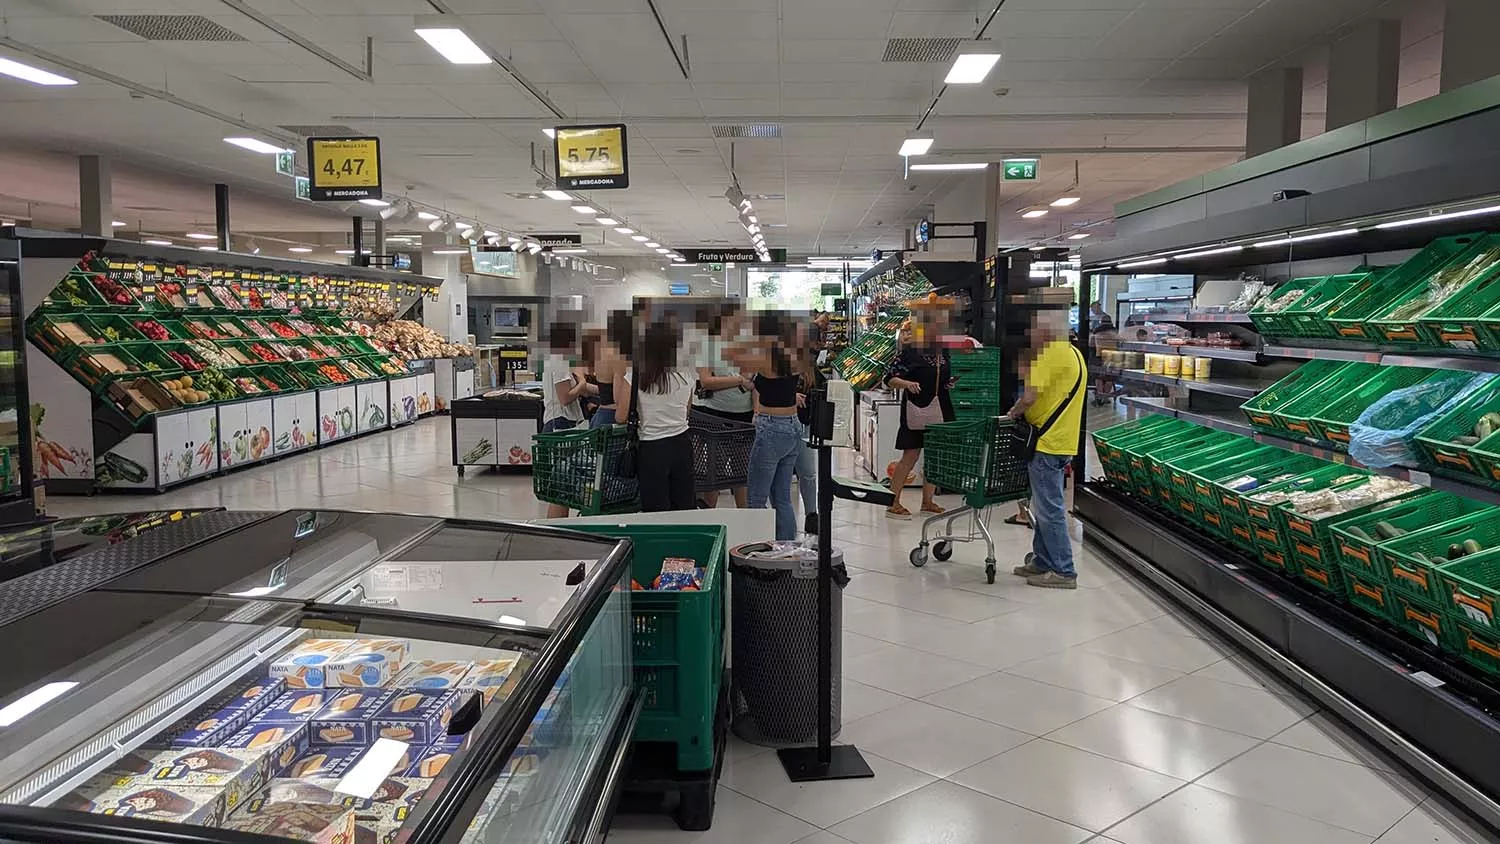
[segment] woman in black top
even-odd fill
[[[782,316],[767,312],[756,319],[756,342],[743,358],[744,369],[754,372],[755,422],[756,431],[748,461],[748,495],[750,508],[762,509],[770,504],[775,511],[776,540],[792,541],[797,535],[796,511],[790,494],[804,427],[797,417],[801,377],[810,375],[810,368],[786,343]]]
[[[952,381],[951,364],[947,350],[936,346],[922,347],[913,342],[911,325],[909,321],[903,324],[898,335],[899,353],[886,373],[884,383],[888,389],[901,389],[904,393],[901,408],[901,420],[894,446],[903,453],[894,470],[890,485],[896,499],[887,511],[887,518],[910,519],[913,515],[900,503],[903,489],[924,445],[925,430],[912,430],[908,425],[908,415],[914,408],[923,409],[930,407],[933,401],[938,401],[943,422],[956,419],[949,390]],[[936,490],[934,484],[924,483],[921,512],[939,514],[945,510],[933,500]]]

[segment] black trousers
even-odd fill
[[[676,436],[660,440],[642,440],[639,445],[637,474],[641,507],[643,512],[695,509],[695,483],[692,446],[689,432],[685,432]]]

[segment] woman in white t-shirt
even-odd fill
[[[578,356],[578,327],[571,323],[554,323],[550,326],[549,353],[543,362],[542,373],[544,407],[543,432],[563,431],[572,429],[584,420],[579,399],[588,393],[590,387],[585,380],[575,375],[573,362]]]
[[[675,322],[653,321],[635,341],[631,368],[616,378],[617,421],[629,420],[632,407],[638,404],[639,445],[637,471],[641,509],[645,512],[695,509],[693,451],[689,431],[688,415],[695,388],[696,374],[691,365],[678,367],[679,330]]]

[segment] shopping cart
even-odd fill
[[[696,493],[710,492],[747,485],[749,455],[755,436],[754,425],[720,417],[692,409],[689,416],[689,431],[692,444]]]
[[[568,507],[584,516],[633,512],[639,509],[637,481],[633,478],[621,478],[616,470],[622,454],[628,446],[628,428],[622,424],[591,429],[536,434],[533,438],[533,490],[537,500]]]
[[[921,543],[910,552],[909,561],[916,567],[926,566],[930,556],[944,562],[952,557],[952,543],[983,540],[987,549],[985,568],[987,582],[995,583],[996,565],[994,542],[988,526],[990,508],[998,504],[1030,498],[1028,467],[1014,452],[1012,442],[1017,435],[1015,422],[1002,416],[932,425],[927,428],[924,440],[925,479],[941,488],[960,493],[964,496],[964,506],[928,518],[923,522]],[[955,533],[955,524],[966,517],[968,522],[966,533]],[[940,522],[947,522],[939,536],[934,526]]]

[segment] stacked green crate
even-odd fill
[[[1241,409],[1246,415],[1252,427],[1270,433],[1284,435],[1285,431],[1276,415],[1277,411],[1305,393],[1315,391],[1321,393],[1321,385],[1353,367],[1369,367],[1372,373],[1377,367],[1373,365],[1325,360],[1313,360],[1304,364],[1242,404]]]
[[[1485,318],[1500,308],[1500,273],[1492,269],[1418,319],[1420,330],[1427,339],[1436,345],[1466,351],[1481,349],[1500,351],[1500,335],[1496,335]]]
[[[1385,274],[1362,293],[1340,304],[1326,321],[1340,339],[1382,341],[1384,336],[1370,321],[1393,310],[1397,305],[1421,294],[1430,275],[1471,247],[1479,236],[1466,235],[1435,240],[1413,257]]]
[[[1279,509],[1287,495],[1327,489],[1347,482],[1352,478],[1366,473],[1335,464],[1322,463],[1319,467],[1304,473],[1295,478],[1261,487],[1243,497],[1242,503],[1255,547],[1261,562],[1269,567],[1294,575],[1296,570],[1289,555],[1289,543],[1284,531],[1284,522]]]
[[[1091,433],[1096,451],[1109,479],[1123,488],[1129,488],[1131,484],[1130,477],[1129,459],[1122,447],[1137,438],[1148,436],[1165,428],[1180,428],[1189,424],[1173,417],[1154,415]]]
[[[1001,359],[999,347],[963,351],[955,350],[950,354],[951,370],[956,381],[950,391],[956,418],[961,420],[999,416],[1003,412],[999,400],[999,384],[1001,376]]]
[[[1305,455],[1300,455],[1266,445],[1262,451],[1247,453],[1240,462],[1215,466],[1213,475],[1195,474],[1195,492],[1201,500],[1206,496],[1217,499],[1221,521],[1230,541],[1251,555],[1257,552],[1254,528],[1249,520],[1247,496],[1327,465],[1324,461]]]
[[[1438,374],[1433,370],[1414,367],[1388,367],[1381,367],[1367,380],[1322,407],[1307,421],[1315,437],[1346,449],[1350,442],[1349,428],[1367,408],[1391,392],[1415,385]]]
[[[1399,500],[1422,490],[1417,486],[1402,482],[1394,482],[1389,479],[1368,476],[1331,488],[1335,493],[1346,496],[1361,494],[1369,503],[1330,515],[1306,514],[1293,509],[1290,503],[1278,507],[1278,518],[1296,574],[1316,587],[1336,595],[1345,594],[1343,571],[1331,526],[1347,516],[1362,514],[1385,502]],[[1374,489],[1379,484],[1380,492]]]
[[[1429,467],[1437,472],[1489,483],[1493,477],[1474,450],[1484,447],[1493,434],[1500,433],[1500,378],[1475,391],[1417,434],[1415,442]]]
[[[1193,491],[1187,468],[1196,468],[1228,458],[1244,451],[1249,443],[1245,437],[1218,431],[1219,436],[1202,440],[1195,446],[1185,448],[1158,461],[1156,465],[1162,468],[1164,472],[1152,474],[1159,498],[1171,501],[1176,516],[1189,523],[1206,529],[1203,509]]]
[[[1237,448],[1220,458],[1188,469],[1185,473],[1189,492],[1196,502],[1203,526],[1211,534],[1233,542],[1247,550],[1252,550],[1248,529],[1241,527],[1238,535],[1234,532],[1235,521],[1225,513],[1218,482],[1235,482],[1234,487],[1258,483],[1257,475],[1262,472],[1277,471],[1276,467],[1292,462],[1313,460],[1270,446],[1258,446],[1249,441],[1242,441]]]
[[[1295,323],[1286,317],[1286,311],[1294,306],[1298,301],[1323,284],[1328,277],[1307,277],[1288,280],[1276,287],[1249,312],[1250,319],[1262,336],[1269,338],[1295,337]]]
[[[1435,527],[1470,514],[1491,509],[1489,505],[1467,498],[1433,490],[1425,490],[1399,500],[1385,503],[1361,514],[1342,518],[1330,526],[1337,558],[1346,572],[1380,583],[1387,583],[1391,578],[1390,571],[1380,558],[1381,546],[1413,533]],[[1420,597],[1431,597],[1425,585],[1416,594]]]
[[[1361,388],[1371,381],[1382,377],[1385,369],[1377,364],[1350,363],[1316,386],[1282,405],[1273,414],[1284,434],[1292,438],[1313,441],[1321,440],[1313,419],[1323,416],[1325,408],[1340,402],[1347,396],[1361,392]]]
[[[1285,319],[1292,323],[1296,336],[1306,338],[1338,338],[1339,332],[1328,320],[1340,313],[1344,306],[1381,283],[1392,268],[1388,267],[1362,268],[1348,274],[1332,276],[1326,281],[1332,282],[1325,291],[1317,296],[1305,296],[1284,313]]]
[[[1437,324],[1421,320],[1439,306],[1468,291],[1500,270],[1500,235],[1486,235],[1475,239],[1468,248],[1426,276],[1421,283],[1413,288],[1409,297],[1395,303],[1368,323],[1377,333],[1381,342],[1418,345],[1442,345],[1434,329]]]
[[[1500,545],[1500,513],[1492,508],[1483,508],[1457,518],[1453,518],[1376,545],[1375,554],[1380,571],[1398,592],[1437,607],[1449,601],[1437,569],[1458,559],[1463,554],[1463,542],[1472,540],[1478,544],[1481,552]]]
[[[1205,446],[1216,444],[1236,435],[1197,426],[1190,426],[1190,428],[1176,435],[1155,441],[1141,450],[1144,467],[1144,475],[1135,472],[1133,463],[1133,475],[1139,487],[1144,477],[1144,486],[1154,498],[1156,503],[1174,515],[1182,515],[1171,487],[1164,461],[1177,455],[1189,452]]]
[[[1145,451],[1160,444],[1172,442],[1202,428],[1179,420],[1177,425],[1159,427],[1143,433],[1139,436],[1116,442],[1123,454],[1130,487],[1144,503],[1159,504],[1151,479],[1151,474]]]

